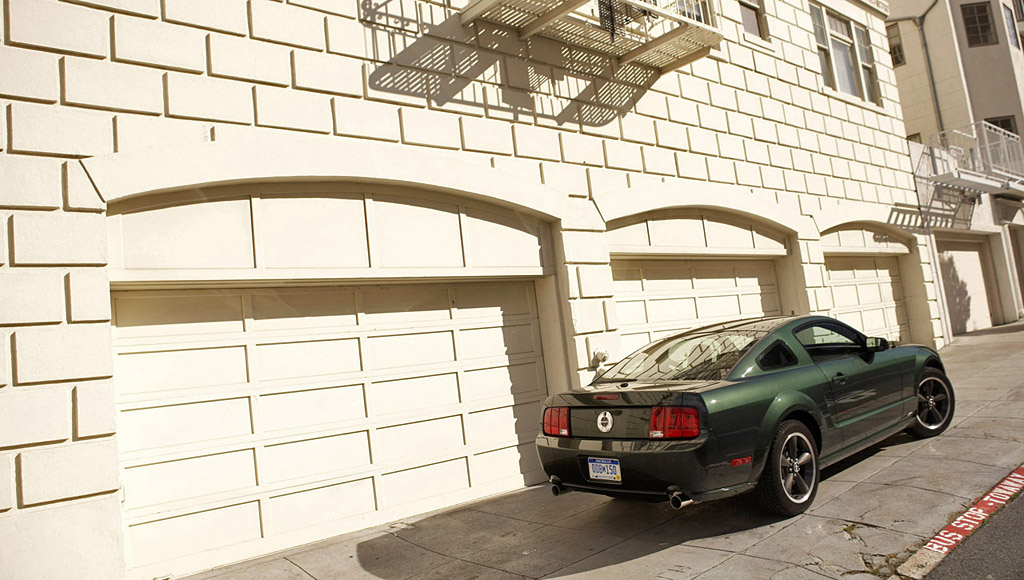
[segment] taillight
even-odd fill
[[[700,426],[698,409],[691,407],[652,407],[649,425],[649,439],[676,439],[697,437],[700,433]]]
[[[570,436],[569,420],[569,409],[566,407],[557,407],[553,408],[546,408],[544,412],[543,421],[543,431],[545,435],[559,437],[566,437]]]

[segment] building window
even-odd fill
[[[880,100],[870,38],[867,29],[829,11],[811,3],[810,7],[820,62],[826,86],[877,104]]]
[[[994,28],[992,24],[992,17],[989,2],[962,4],[961,9],[967,40],[970,47],[990,45],[998,43]]]
[[[898,25],[894,23],[887,26],[886,29],[890,50],[890,54],[893,67],[897,67],[906,63],[905,56],[899,31]]]
[[[738,0],[739,4],[743,29],[745,33],[756,36],[763,39],[767,39],[768,35],[763,6],[763,0]]]
[[[1017,130],[1014,116],[1004,116],[1006,117],[988,118],[984,120],[986,122],[1014,134],[1017,134]]]
[[[1020,44],[1013,10],[1008,5],[1003,5],[1004,18],[1006,19],[1007,34],[1010,44],[1015,48],[1020,48]]]

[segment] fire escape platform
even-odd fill
[[[665,73],[707,55],[723,37],[717,26],[718,13],[713,0],[684,0],[663,6],[641,0],[473,0],[461,11],[461,19],[463,26],[480,19],[514,29],[522,39],[537,35],[612,56],[620,65],[636,62]],[[608,22],[616,22],[609,30]]]
[[[993,176],[954,167],[951,171],[941,174],[928,177],[929,182],[946,187],[964,189],[980,193],[998,194],[1004,192],[1008,186],[1009,181],[992,178]]]

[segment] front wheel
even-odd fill
[[[819,475],[817,449],[813,436],[804,424],[795,420],[788,420],[777,426],[766,464],[759,481],[756,491],[757,498],[763,507],[769,511],[786,516],[792,516],[804,512],[812,503],[817,491]]]
[[[917,390],[917,401],[916,422],[906,431],[912,435],[919,438],[933,437],[945,431],[951,422],[955,407],[955,399],[953,390],[947,377],[942,371],[930,367],[925,369]]]

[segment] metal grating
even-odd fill
[[[667,72],[704,55],[723,38],[718,26],[717,0],[476,0],[462,10],[462,23],[467,24],[479,18],[515,29],[523,39],[535,34],[612,56],[622,64],[636,62]]]

